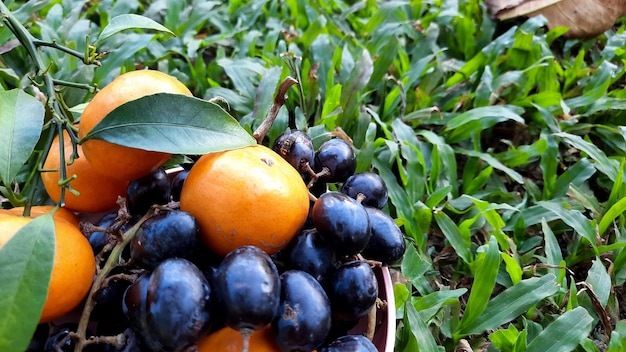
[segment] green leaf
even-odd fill
[[[112,18],[106,27],[101,32],[96,41],[97,42],[108,38],[121,31],[129,29],[150,29],[165,32],[174,35],[174,33],[159,23],[147,17],[134,14],[123,14]]]
[[[611,278],[603,264],[600,259],[593,260],[591,268],[589,270],[587,277],[585,281],[590,285],[594,293],[597,297],[601,305],[604,307],[607,305],[612,288]]]
[[[610,207],[602,217],[599,223],[598,228],[598,232],[600,235],[604,234],[611,225],[615,219],[626,211],[626,198],[622,198]]]
[[[469,236],[462,234],[458,227],[446,213],[439,211],[434,213],[434,217],[437,224],[450,244],[455,250],[458,256],[467,263],[472,263],[472,256],[470,250],[470,241]]]
[[[535,277],[520,281],[519,283],[508,288],[490,301],[481,315],[469,326],[462,331],[466,334],[479,334],[491,329],[495,329],[499,326],[511,321],[523,314],[542,300],[555,294],[559,291],[559,287],[556,283],[555,276],[550,273],[541,277]]]
[[[509,105],[507,106],[494,106],[480,107],[470,110],[452,118],[447,124],[445,132],[449,133],[447,140],[450,143],[454,143],[470,137],[473,134],[488,128],[500,122],[512,120],[524,125],[524,120],[520,115],[524,110],[520,107]]]
[[[43,215],[29,222],[18,231],[0,250],[0,305],[0,351],[25,351],[39,321],[47,293],[54,257],[54,224],[51,215]]]
[[[581,184],[596,173],[596,169],[587,158],[578,160],[575,164],[571,166],[556,179],[552,196],[554,198],[564,196],[569,188],[570,184]]]
[[[369,81],[374,69],[373,66],[373,62],[368,51],[363,49],[361,56],[356,63],[350,74],[349,78],[344,82],[342,91],[341,92],[341,100],[344,112],[339,124],[343,127],[343,126],[351,121],[354,121],[361,98],[361,92],[366,86]]]
[[[113,143],[135,148],[178,154],[200,154],[255,145],[255,141],[246,130],[242,128],[236,120],[218,105],[204,100],[180,94],[159,93],[153,95],[149,95],[123,104],[112,111],[87,134],[81,143],[87,139],[100,139]]]
[[[522,185],[524,183],[524,179],[520,173],[508,167],[503,164],[492,155],[488,153],[484,153],[472,150],[458,149],[454,151],[460,154],[464,154],[468,156],[477,157],[481,159],[486,162],[494,168],[499,170],[505,173],[514,180]]]
[[[589,241],[592,246],[596,246],[595,232],[594,227],[589,219],[585,217],[583,213],[578,210],[566,208],[567,204],[565,203],[559,203],[551,201],[544,201],[537,203],[553,213],[565,223],[574,229],[579,234]]]
[[[561,133],[555,133],[554,135],[570,145],[588,154],[596,163],[595,165],[597,169],[609,177],[613,181],[617,178],[619,163],[617,160],[609,159],[603,151],[595,145],[586,141],[579,136],[563,132]]]
[[[44,117],[44,108],[41,102],[35,98],[19,89],[15,89],[7,91],[0,91],[0,129],[2,136],[0,140],[0,181],[7,185],[11,183],[31,154],[38,140],[42,130]]]
[[[421,318],[417,311],[411,304],[406,304],[406,316],[412,333],[415,337],[418,343],[418,345],[421,351],[438,351],[439,349],[433,335],[425,322]]]
[[[565,312],[549,325],[535,338],[527,345],[527,351],[557,352],[566,352],[573,351],[578,344],[589,334],[592,326],[593,319],[583,307],[577,307],[572,310]]]
[[[557,266],[561,263],[563,259],[560,246],[557,239],[552,230],[545,219],[541,220],[542,231],[544,234],[545,252],[546,260],[546,264]],[[564,275],[565,269],[549,268],[548,271],[552,273],[556,276],[560,278],[563,273]]]
[[[472,264],[474,268],[474,279],[468,300],[466,308],[461,321],[458,334],[476,326],[475,322],[483,313],[487,306],[494,289],[501,259],[496,238],[492,236],[489,243],[482,246],[478,249],[477,258]],[[495,314],[495,312],[490,313]]]

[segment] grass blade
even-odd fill
[[[573,351],[576,346],[589,334],[592,326],[593,319],[585,309],[581,307],[577,307],[572,310],[568,311],[559,317],[546,328],[534,339],[527,345],[527,351],[557,352],[566,352]]]
[[[505,324],[523,314],[542,300],[555,294],[560,290],[555,280],[555,276],[550,274],[540,277],[535,277],[521,281],[498,295],[488,303],[484,311],[472,324],[462,331],[465,334],[479,334],[491,329],[494,329],[501,325]]]

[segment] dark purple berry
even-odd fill
[[[390,265],[395,263],[403,257],[406,247],[404,236],[402,232],[391,216],[381,210],[376,208],[366,207],[370,222],[370,229],[371,235],[368,243],[366,247],[361,253],[365,258],[373,260],[379,261],[384,265]]]
[[[388,190],[383,180],[378,174],[371,172],[363,172],[352,175],[346,180],[341,189],[342,193],[346,194],[357,200],[360,194],[362,198],[362,202],[363,205],[380,209],[384,207],[388,199]]]
[[[331,328],[331,309],[329,300],[324,290],[317,280],[305,272],[296,270],[284,272],[280,277],[281,286],[280,303],[276,316],[272,322],[272,326],[275,333],[276,341],[282,351],[312,351],[324,342]]]
[[[315,165],[314,169],[316,173],[325,172],[320,175],[320,180],[331,183],[344,182],[350,176],[354,174],[356,167],[356,157],[351,145],[344,140],[339,138],[334,138],[323,143],[316,152],[314,160]]]
[[[315,227],[331,245],[337,254],[342,255],[355,255],[362,251],[366,246],[370,237],[370,229],[369,220],[366,209],[354,199],[340,192],[332,191],[322,194],[316,201],[312,210],[312,219]]]

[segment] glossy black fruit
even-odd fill
[[[272,147],[273,150],[280,155],[296,169],[302,174],[309,173],[306,166],[307,162],[311,169],[314,169],[314,157],[315,153],[310,136],[305,132],[297,130],[292,130],[288,128],[288,129],[276,138]]]
[[[154,204],[162,205],[166,204],[170,201],[171,187],[169,177],[163,169],[159,168],[147,175],[130,182],[127,189],[127,205],[129,213],[134,216],[143,216]]]
[[[366,246],[370,237],[370,229],[369,220],[366,209],[354,199],[340,192],[331,191],[323,194],[316,200],[312,210],[312,219],[315,227],[331,245],[337,254],[342,255],[355,255],[362,251]]]
[[[315,154],[314,161],[314,170],[318,173],[327,168],[328,174],[320,175],[320,180],[331,183],[344,182],[350,176],[354,174],[356,167],[356,157],[351,145],[344,140],[339,138],[334,138],[325,142],[320,146]]]
[[[171,180],[170,184],[171,190],[171,196],[173,201],[178,201],[180,200],[180,196],[184,182],[189,172],[189,170],[183,170],[174,175],[174,176]]]
[[[344,184],[342,185],[341,192],[355,199],[361,194],[363,198],[362,203],[363,205],[376,208],[381,209],[385,206],[388,200],[388,190],[383,180],[378,174],[371,172],[361,172],[348,177]]]
[[[319,282],[323,284],[327,281],[334,272],[338,264],[337,258],[333,248],[319,233],[315,228],[303,231],[293,239],[286,250],[288,263],[288,267],[297,270],[301,270],[308,273]]]
[[[276,337],[276,341],[282,351],[311,351],[323,343],[331,328],[331,309],[329,300],[323,288],[312,276],[305,272],[296,270],[284,272],[280,277],[281,286],[280,303],[276,316],[272,322],[272,326]]]
[[[119,279],[108,280],[108,284],[95,292],[93,298],[96,304],[90,318],[98,322],[96,333],[100,336],[110,336],[118,334],[122,332],[129,326],[124,314],[122,307],[122,303],[125,291],[132,284],[130,281]]]
[[[364,261],[357,260],[343,263],[335,272],[329,284],[327,291],[328,296],[331,302],[333,317],[339,320],[344,320],[348,321],[358,319],[366,315],[375,303],[378,296],[378,284],[374,273],[371,267]]]
[[[236,249],[227,254],[218,268],[214,278],[214,287],[217,300],[222,309],[221,313],[225,320],[225,324],[232,328],[240,331],[244,329],[258,330],[271,322],[278,308],[280,296],[280,280],[276,266],[265,252],[255,246],[244,246]]]
[[[130,244],[131,257],[134,263],[151,270],[164,260],[168,258],[178,257],[192,260],[195,255],[197,250],[202,247],[199,237],[199,228],[195,218],[190,214],[186,212],[178,210],[164,211],[151,217],[142,223]]]
[[[403,233],[393,219],[393,218],[381,210],[376,208],[366,207],[370,222],[370,229],[371,235],[368,243],[366,247],[361,253],[365,258],[373,260],[379,261],[384,265],[390,265],[395,263],[402,258],[406,249],[406,245]]]
[[[378,350],[374,344],[368,339],[362,335],[346,335],[338,338],[326,346],[318,350],[318,352],[378,352]]]
[[[164,260],[150,275],[143,275],[125,291],[123,303],[123,309],[125,314],[142,350],[159,351],[182,351],[194,344],[201,335],[209,328],[211,319],[210,302],[211,289],[206,279],[200,270],[189,260],[178,258]]]

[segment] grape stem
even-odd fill
[[[251,334],[253,333],[253,330],[248,328],[242,328],[240,331],[243,340],[242,345],[242,352],[249,352],[249,347]]]
[[[74,352],[81,352],[84,346],[91,344],[86,337],[86,330],[92,312],[96,304],[94,298],[94,294],[102,287],[106,280],[107,276],[118,263],[122,252],[135,235],[140,226],[147,220],[158,213],[162,207],[154,207],[135,224],[121,236],[121,240],[113,248],[104,266],[98,271],[96,280],[95,280],[87,297],[81,316],[78,327],[75,333],[71,333],[67,336],[76,342]],[[125,202],[121,196],[119,202],[122,206],[120,209],[118,218],[126,219],[124,213],[126,213],[124,204]]]
[[[277,116],[280,109],[285,103],[287,98],[286,94],[289,89],[295,84],[299,83],[297,80],[289,76],[288,75],[278,87],[278,91],[275,96],[274,101],[261,125],[254,131],[253,136],[257,142],[257,144],[262,144],[263,140],[268,132]]]

